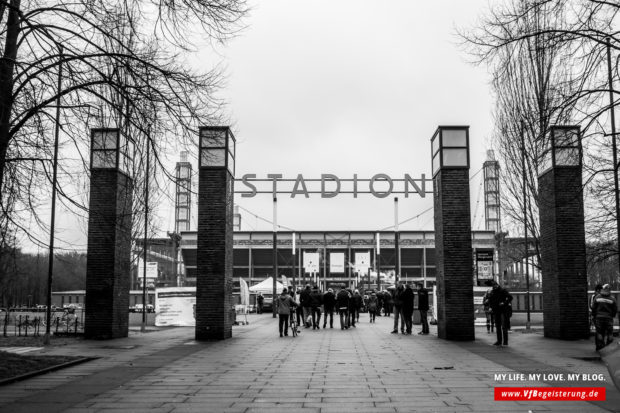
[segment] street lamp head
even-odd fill
[[[469,126],[439,126],[431,139],[432,157],[432,175],[434,176],[438,173],[440,169],[469,169]]]
[[[570,167],[581,166],[582,153],[580,126],[570,126],[560,125],[550,127],[549,135],[542,156],[541,164],[539,175],[543,174],[549,170],[556,167]]]
[[[116,169],[131,177],[133,171],[134,147],[134,141],[121,134],[119,128],[98,128],[96,129],[91,129],[91,169]]]
[[[210,126],[199,128],[199,168],[226,168],[230,174],[234,176],[235,168],[235,158],[236,140],[229,127],[225,126]]]

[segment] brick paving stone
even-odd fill
[[[361,322],[356,329],[345,331],[334,329],[303,332],[298,338],[285,340],[277,337],[277,321],[267,316],[252,316],[250,325],[233,328],[233,339],[219,342],[195,343],[192,328],[175,328],[103,343],[83,341],[73,347],[45,349],[47,353],[103,357],[95,361],[0,388],[0,410],[21,401],[31,411],[111,411],[120,406],[151,412],[288,412],[411,412],[528,411],[605,411],[598,406],[589,403],[531,402],[493,402],[493,387],[504,384],[494,381],[494,373],[514,373],[513,369],[502,364],[506,356],[519,357],[528,365],[544,365],[553,372],[560,368],[570,371],[607,374],[603,366],[575,359],[592,343],[558,342],[530,334],[510,335],[515,346],[497,353],[486,336],[474,343],[457,343],[440,340],[432,334],[423,338],[390,334],[392,318],[379,317],[375,326]],[[85,400],[65,405],[59,410],[32,402],[37,396],[46,399],[49,394],[86,379],[93,383]],[[112,387],[98,384],[96,377],[116,371],[123,385]],[[123,374],[130,365],[144,372],[123,381]],[[178,358],[170,357],[179,348],[192,348]],[[127,351],[110,349],[133,343],[137,346]],[[510,385],[547,385],[529,381]],[[535,351],[527,347],[531,341]]]

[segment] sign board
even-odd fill
[[[355,255],[355,271],[358,272],[363,273],[365,274],[368,270],[370,266],[370,252],[356,252]]]
[[[156,313],[155,322],[155,326],[195,326],[196,287],[169,287],[167,288],[158,288],[155,292],[155,309]]]
[[[303,265],[306,273],[315,273],[319,271],[319,263],[320,265],[319,253],[315,253],[303,252]]]
[[[343,253],[337,252],[339,253],[330,253],[330,273],[344,273],[345,271],[345,254]]]
[[[146,280],[148,288],[155,288],[155,284],[158,277],[158,262],[146,262]],[[138,259],[137,276],[138,283],[141,289],[144,281],[144,261],[140,258]]]
[[[493,268],[494,250],[491,249],[487,250],[476,250],[476,265],[477,285],[484,286],[485,281],[493,280]]]

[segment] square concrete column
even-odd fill
[[[86,285],[85,308],[85,337],[91,339],[107,339],[127,337],[128,333],[132,213],[133,169],[133,143],[120,134],[119,129],[92,129],[91,134],[91,171]]]
[[[544,333],[546,337],[570,340],[589,337],[586,258],[580,132],[578,126],[556,126],[551,128],[538,179],[539,193],[540,235],[542,270]]]
[[[233,290],[233,214],[235,141],[232,133],[228,127],[200,127],[199,158],[197,262],[196,299],[196,327],[195,334],[196,340],[220,340],[232,337],[232,326],[234,319],[232,294]]]
[[[438,337],[450,340],[474,340],[473,267],[471,229],[469,178],[469,155],[468,150],[469,126],[439,126],[432,139],[432,156],[434,199],[434,209],[438,321]]]

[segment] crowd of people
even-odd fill
[[[358,290],[342,287],[336,292],[330,287],[326,292],[321,292],[318,286],[307,285],[298,292],[293,286],[290,291],[285,288],[275,301],[276,305],[276,310],[279,316],[279,329],[280,337],[287,336],[291,316],[296,317],[297,325],[310,329],[317,330],[321,329],[321,318],[323,318],[322,329],[326,328],[329,321],[329,328],[334,328],[334,312],[339,319],[340,330],[355,328],[360,318],[360,313],[365,309],[368,313],[370,323],[375,323],[377,316],[390,316],[394,313],[394,326],[392,333],[397,334],[399,330],[403,334],[412,334],[412,330],[415,295],[411,285],[398,284],[392,291],[372,291],[367,295],[363,296]],[[428,316],[429,304],[428,290],[421,283],[417,284],[418,306],[421,317],[422,329],[418,334],[424,335],[429,334]]]

